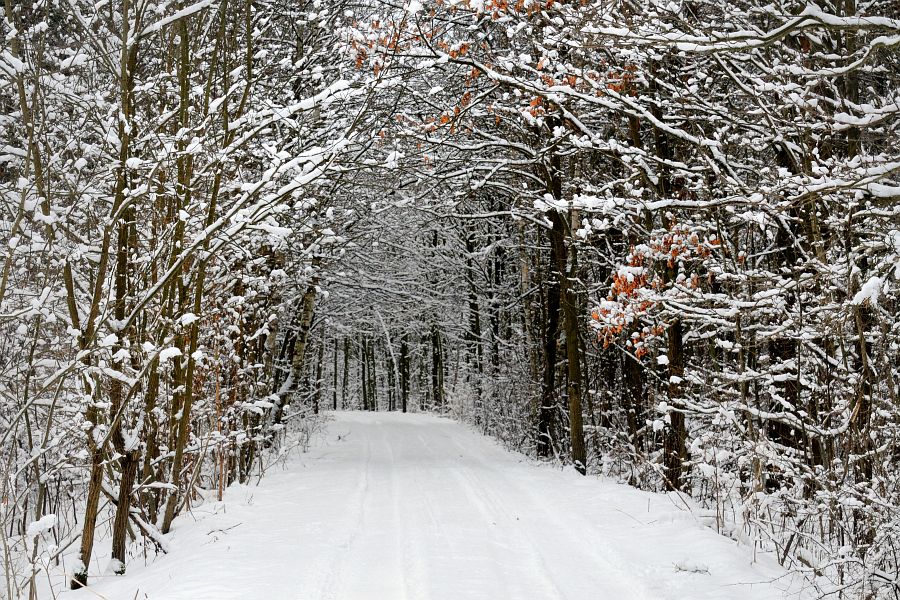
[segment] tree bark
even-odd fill
[[[333,348],[333,362],[332,385],[332,409],[337,412],[338,406],[338,340],[335,336]]]
[[[309,334],[314,316],[318,285],[318,276],[314,275],[301,299],[299,307],[300,313],[300,318],[293,349],[289,379],[290,384],[285,391],[284,395],[280,395],[272,416],[271,424],[281,424],[285,407],[287,403],[288,393],[296,395],[300,388],[300,383],[304,368],[305,354],[308,342]],[[312,269],[317,270],[322,260],[317,256],[312,259]]]
[[[670,422],[664,437],[664,464],[666,479],[666,488],[671,491],[682,490],[684,483],[682,479],[683,464],[687,457],[686,441],[687,437],[684,413],[679,410],[671,410],[669,414]],[[677,401],[681,394],[681,381],[684,374],[683,341],[682,325],[680,320],[675,320],[668,329],[667,342],[667,349],[669,364],[669,377],[668,395],[671,401]]]
[[[551,430],[555,400],[555,383],[558,339],[560,327],[560,278],[551,276],[547,285],[546,304],[546,317],[547,323],[544,334],[544,341],[542,386],[541,401],[538,418],[538,433],[537,452],[540,457],[550,457],[552,450],[552,443]]]
[[[441,333],[436,323],[431,326],[432,364],[432,371],[431,375],[432,389],[432,398],[433,408],[443,408],[444,400],[444,366]]]
[[[343,354],[343,369],[341,391],[341,404],[342,408],[347,408],[347,391],[349,383],[350,365],[350,337],[344,337]]]
[[[360,352],[360,376],[362,403],[363,410],[370,410],[369,403],[369,396],[368,367],[368,355],[366,338],[361,335]]]
[[[466,256],[465,260],[468,285],[468,306],[469,328],[466,335],[468,339],[467,352],[472,363],[472,372],[474,380],[475,405],[480,405],[482,392],[483,356],[483,349],[480,312],[476,282],[476,271],[473,258],[475,251],[475,237],[473,232],[468,231],[465,240]]]
[[[575,274],[577,265],[577,256],[574,244],[567,251],[566,242],[568,227],[565,218],[557,209],[548,214],[553,226],[550,234],[551,240],[551,248],[558,277],[563,317],[563,327],[565,331],[568,384],[569,433],[573,463],[580,474],[586,474],[586,459],[583,430],[582,399],[582,381],[579,331],[580,314],[576,294],[569,276]]]
[[[405,331],[401,338],[400,353],[400,391],[402,412],[406,413],[408,409],[409,383],[409,373],[410,371],[409,360],[408,337]]]
[[[125,571],[126,543],[131,504],[131,497],[140,461],[140,454],[138,450],[132,450],[127,452],[120,462],[121,468],[121,478],[112,533],[112,558],[118,562],[117,574],[123,574]]]

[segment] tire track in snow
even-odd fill
[[[369,483],[362,508],[361,533],[348,549],[344,564],[353,565],[353,569],[344,571],[338,584],[337,597],[342,600],[366,600],[377,598],[404,600],[411,597],[403,566],[404,545],[401,524],[402,495],[395,451],[396,440],[388,439],[386,427],[379,427],[377,421],[373,424],[360,424],[355,427],[365,438],[375,459],[366,461],[367,479]]]
[[[536,540],[526,527],[514,527],[525,544],[538,559],[546,577],[552,584],[559,598],[569,598],[551,575],[560,573],[548,561],[558,562],[563,550],[566,563],[572,563],[586,552],[590,558],[581,571],[593,579],[602,579],[603,590],[612,597],[634,600],[655,598],[644,585],[621,574],[629,572],[629,565],[608,551],[601,554],[596,551],[598,544],[585,543],[584,527],[589,525],[582,520],[579,529],[574,529],[559,518],[560,507],[552,507],[543,499],[539,500],[531,486],[522,486],[514,482],[507,471],[518,466],[510,461],[508,453],[483,439],[473,440],[476,444],[464,445],[461,437],[450,438],[458,450],[469,456],[479,467],[460,470],[460,474],[471,479],[470,488],[485,496],[500,515],[507,514],[511,507],[518,509],[527,523],[534,523],[543,533],[541,540]],[[502,468],[486,460],[483,452],[473,450],[473,446],[482,446],[477,449],[503,453],[503,460],[498,463]],[[551,541],[559,551],[551,551],[548,558],[543,549]],[[598,577],[594,568],[602,566],[603,575]],[[498,492],[505,488],[509,497],[502,497]],[[521,499],[528,499],[530,506],[521,506]],[[610,593],[609,588],[614,583],[618,591]],[[478,473],[490,474],[489,479],[480,477]],[[530,467],[541,469],[537,464]],[[468,435],[475,435],[467,430]]]
[[[388,442],[386,434],[382,429],[382,439],[390,457],[392,467],[390,471],[389,481],[392,530],[393,534],[393,542],[398,558],[396,566],[401,595],[399,600],[415,599],[418,597],[410,594],[409,582],[407,574],[406,562],[409,555],[408,548],[408,537],[401,526],[405,521],[400,512],[400,508],[403,498],[397,472],[397,466],[395,458],[394,445]]]
[[[330,565],[323,579],[318,598],[325,600],[337,600],[340,583],[339,579],[345,568],[354,542],[361,534],[364,524],[366,501],[370,486],[371,440],[366,438],[364,457],[358,479],[354,501],[347,506],[353,506],[353,510],[348,517],[349,528],[341,536],[333,536],[333,549],[331,553]]]
[[[452,470],[453,477],[460,483],[461,489],[471,501],[483,518],[486,529],[492,531],[492,537],[499,538],[500,532],[494,533],[498,521],[505,522],[504,531],[515,539],[503,538],[503,543],[513,549],[524,553],[528,559],[526,565],[518,564],[522,573],[517,573],[507,585],[522,585],[524,579],[536,575],[539,579],[538,583],[543,591],[538,597],[546,599],[566,600],[566,597],[551,575],[552,571],[545,558],[536,548],[534,541],[516,525],[516,521],[507,516],[511,507],[509,503],[501,501],[491,489],[496,483],[496,479],[487,485],[476,477],[469,466]],[[514,597],[526,598],[534,597],[535,591],[523,589],[522,594]]]
[[[403,575],[406,588],[414,600],[429,600],[431,596],[428,590],[428,574],[423,558],[427,550],[422,541],[422,532],[425,528],[421,522],[423,511],[433,527],[437,528],[437,522],[427,503],[418,465],[411,461],[409,466],[404,467],[408,472],[406,486],[401,486],[398,479],[394,479],[396,487],[395,494],[398,499],[398,512],[399,526],[397,530],[401,539]],[[399,440],[403,456],[410,452],[409,443],[411,435]],[[404,512],[401,516],[399,506],[402,501]]]
[[[633,565],[612,550],[612,546],[607,543],[592,543],[586,544],[578,542],[591,538],[598,540],[608,541],[603,532],[585,519],[579,519],[577,523],[571,518],[563,520],[562,515],[572,515],[560,510],[560,506],[553,506],[547,499],[537,496],[531,487],[524,487],[513,482],[509,485],[517,488],[519,497],[528,499],[535,510],[529,511],[529,515],[542,515],[542,520],[553,525],[552,530],[566,533],[572,539],[568,543],[571,547],[584,549],[595,561],[608,565],[607,572],[614,574],[616,580],[629,590],[626,597],[636,599],[649,599],[658,598],[643,581],[633,576],[623,578],[622,573],[633,573]]]

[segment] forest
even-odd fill
[[[172,521],[196,503],[258,478],[337,410],[429,412],[450,416],[535,459],[654,492],[683,495],[712,512],[715,531],[766,553],[806,579],[819,597],[876,600],[900,596],[900,301],[900,3],[880,0],[4,0],[0,42],[0,538],[5,583],[0,598],[36,600],[49,574],[64,568],[73,590],[88,584],[92,554],[102,546],[121,575],[135,553],[165,553]]]

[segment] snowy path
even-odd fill
[[[229,489],[224,505],[212,505],[178,519],[171,538],[172,551],[146,567],[134,558],[125,577],[93,578],[92,589],[61,596],[72,600],[86,598],[170,600],[472,600],[595,600],[686,599],[770,600],[799,597],[785,592],[784,573],[768,556],[751,565],[751,551],[699,525],[689,513],[674,506],[669,498],[531,463],[461,425],[431,416],[376,413],[336,413],[324,444],[290,463],[286,471],[269,474],[259,487]],[[688,572],[675,566],[708,568],[708,573]]]

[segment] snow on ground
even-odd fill
[[[322,445],[290,462],[286,470],[267,475],[260,485],[228,489],[225,503],[213,503],[178,518],[171,534],[171,552],[146,565],[134,558],[125,576],[94,577],[90,589],[61,595],[62,599],[230,600],[641,600],[771,600],[800,597],[801,583],[792,579],[766,554],[753,563],[751,550],[706,528],[671,496],[646,493],[607,481],[537,464],[454,422],[429,415],[336,412]]]

